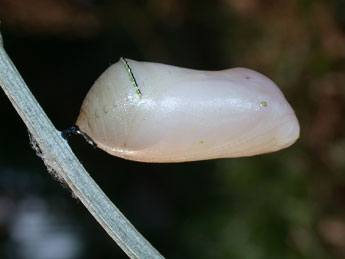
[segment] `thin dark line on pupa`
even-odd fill
[[[142,94],[139,88],[136,80],[134,76],[133,72],[126,59],[122,57],[120,59],[125,68],[127,72],[131,82],[134,88],[136,93],[139,97],[140,99],[142,96]]]

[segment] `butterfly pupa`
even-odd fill
[[[118,62],[109,67],[96,81],[88,93],[81,107],[81,111],[76,123],[80,130],[86,134],[102,149],[112,155],[131,160],[146,162],[178,162],[235,157],[251,156],[276,151],[292,145],[299,137],[299,123],[293,110],[276,84],[262,74],[246,68],[235,68],[218,71],[202,71],[155,63],[137,61],[121,58]]]

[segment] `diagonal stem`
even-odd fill
[[[1,33],[0,34],[0,85],[29,130],[33,140],[37,145],[40,151],[40,155],[49,169],[60,179],[67,183],[73,193],[84,205],[99,223],[112,238],[130,258],[164,258],[160,254],[135,228],[109,199],[90,176],[73,153],[66,140],[62,138],[61,132],[56,129],[36,100],[28,88],[21,76],[3,48],[3,43]]]

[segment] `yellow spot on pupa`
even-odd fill
[[[262,101],[260,104],[261,107],[266,107],[267,106],[267,102],[266,101]]]
[[[206,143],[205,142],[201,140],[199,143],[202,144]]]

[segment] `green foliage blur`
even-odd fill
[[[279,152],[246,158],[213,160],[178,164],[149,164],[126,161],[93,149],[79,137],[73,137],[68,141],[86,168],[105,192],[146,238],[167,258],[304,259],[345,258],[345,8],[345,2],[341,0],[192,0],[188,1],[176,0],[121,1],[101,0],[32,0],[22,1],[0,0],[0,19],[5,48],[39,102],[58,129],[68,128],[75,122],[82,100],[97,77],[110,65],[121,57],[207,70],[218,70],[233,67],[246,67],[256,70],[272,79],[280,88],[295,111],[301,126],[301,137],[293,146]],[[71,192],[47,174],[43,164],[30,147],[25,127],[4,94],[0,94],[0,108],[2,144],[0,150],[0,258],[126,258],[125,254],[119,249],[80,203],[71,197]],[[57,233],[65,238],[51,239]]]

